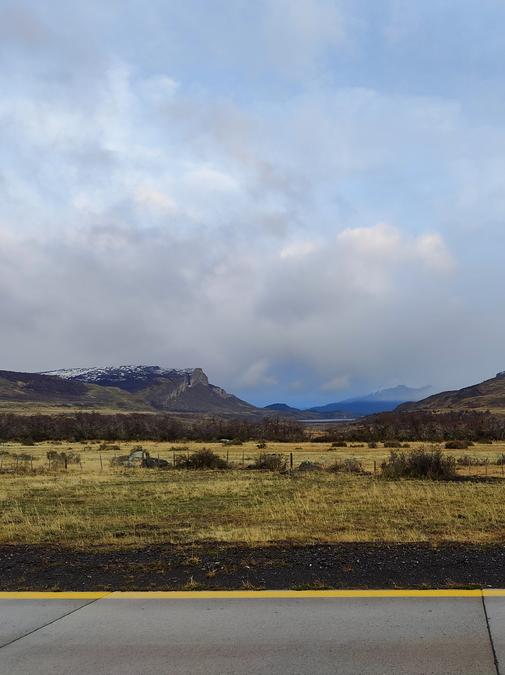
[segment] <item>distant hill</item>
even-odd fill
[[[394,387],[379,390],[366,396],[361,396],[346,400],[346,402],[361,401],[394,402],[418,401],[430,395],[433,391],[431,386],[427,386],[419,388],[414,388],[403,385],[399,385]]]
[[[354,401],[343,401],[310,408],[308,412],[317,413],[323,416],[364,416],[382,412],[392,411],[404,401],[378,401],[356,400]]]
[[[405,403],[398,408],[399,411],[482,411],[488,410],[495,413],[505,413],[505,372],[499,372],[495,377],[477,384],[457,390],[448,391],[433,395],[414,403]]]
[[[262,409],[268,411],[277,412],[289,414],[298,414],[302,412],[300,409],[292,407],[284,403],[275,403],[266,406]]]
[[[416,401],[424,397],[431,391],[431,387],[415,388],[411,388],[404,385],[400,385],[393,388],[383,389],[364,396],[351,398],[321,406],[312,407],[308,411],[326,415],[332,415],[336,414],[362,416],[391,411],[407,401]]]
[[[40,373],[21,373],[9,371],[0,371],[0,404],[8,405],[45,406],[119,410],[123,411],[184,412],[247,414],[259,412],[257,408],[209,382],[207,376],[201,368],[183,370],[164,368],[157,366],[122,366],[112,367],[73,369],[64,369]]]

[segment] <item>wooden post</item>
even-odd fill
[[[243,449],[242,454],[242,466],[246,465],[245,464],[245,454]]]
[[[488,465],[486,462],[485,469],[485,474],[487,477],[488,473]]]
[[[374,466],[373,471],[375,477],[377,469],[376,464],[376,460],[374,460],[373,465]]]
[[[175,467],[175,450],[172,450],[172,459],[173,467]]]
[[[228,465],[229,461],[229,450],[227,450],[226,455],[226,462]]]
[[[103,471],[103,465],[102,456],[100,452],[99,458],[100,456],[100,461],[101,471]]]
[[[294,453],[290,452],[290,470],[293,470],[293,454]]]

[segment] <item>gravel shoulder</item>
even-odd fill
[[[275,546],[254,548],[220,545],[210,542],[204,545],[183,547],[169,545],[120,550],[84,550],[47,546],[10,545],[0,547],[0,591],[45,590],[59,591],[116,590],[280,589],[326,588],[432,588],[505,587],[505,545],[478,546],[474,545],[446,544],[435,547],[425,544],[378,544],[348,543],[331,545]]]

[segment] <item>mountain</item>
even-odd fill
[[[284,403],[274,403],[264,407],[263,410],[291,414],[297,414],[302,412],[300,409],[292,407]]]
[[[344,416],[349,415],[364,416],[382,412],[392,411],[400,405],[408,401],[416,401],[424,397],[431,391],[431,387],[411,388],[404,385],[400,385],[395,387],[386,389],[379,390],[370,394],[358,397],[351,398],[321,406],[312,407],[308,411],[318,413],[324,415],[329,415],[340,414]]]
[[[497,413],[505,413],[505,372],[499,372],[495,377],[474,385],[457,390],[448,391],[433,395],[413,403],[405,403],[398,408],[399,411],[463,411],[467,410],[478,411],[489,411]]]
[[[255,407],[209,382],[207,376],[201,368],[180,370],[153,366],[130,366],[54,370],[41,373],[20,373],[9,371],[0,371],[0,402],[6,407],[16,405],[70,407],[132,411],[159,412],[170,411],[174,412],[250,414],[259,411]]]
[[[395,402],[400,401],[404,402],[411,401],[418,401],[428,396],[432,391],[432,386],[427,386],[419,388],[414,388],[403,385],[399,385],[391,388],[382,389],[368,395],[345,400],[348,402],[361,401]]]

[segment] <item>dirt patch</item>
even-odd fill
[[[505,587],[505,546],[442,545],[437,547],[421,544],[350,544],[295,546],[277,546],[258,548],[234,547],[208,544],[196,547],[157,546],[119,551],[92,550],[86,551],[46,546],[0,546],[0,591],[38,590],[143,590],[220,589],[383,588]]]

